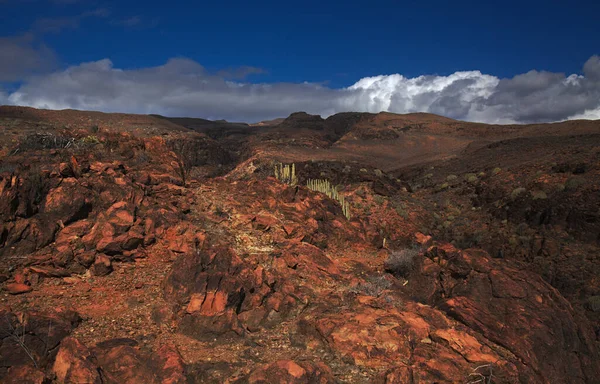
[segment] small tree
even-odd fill
[[[174,155],[173,165],[176,172],[181,179],[184,187],[186,187],[191,170],[194,164],[194,147],[192,141],[184,140],[174,140],[169,143],[169,146]]]

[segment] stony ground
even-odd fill
[[[276,143],[286,137],[276,129],[266,129],[264,146],[245,136],[234,151],[235,139],[209,137],[158,117],[9,109],[0,124],[4,141],[0,179],[0,280],[0,378],[1,382],[64,383],[478,383],[593,383],[598,374],[599,344],[591,297],[598,295],[594,273],[583,274],[584,285],[565,284],[566,272],[549,279],[532,253],[568,270],[564,252],[554,257],[551,237],[560,232],[572,239],[566,249],[578,258],[582,249],[596,249],[595,180],[598,170],[594,146],[572,139],[543,143],[561,153],[547,170],[546,151],[523,163],[508,155],[505,167],[497,170],[488,149],[479,146],[464,163],[450,160],[385,173],[371,165],[350,160],[296,162],[300,186],[288,185],[272,177],[273,161],[295,155]],[[360,124],[336,145],[349,146],[356,141],[401,134],[396,128],[403,120],[383,114],[368,123],[353,115],[344,117]],[[352,217],[347,219],[336,201],[302,186],[310,178],[326,178],[345,187],[339,189],[350,204]],[[407,129],[449,130],[457,123],[425,120],[413,116]],[[309,131],[303,146],[323,145],[331,136]],[[562,183],[566,192],[555,193],[540,186],[542,178],[552,187]],[[326,123],[304,115],[295,117],[308,126]],[[539,219],[553,205],[552,218]],[[584,183],[568,182],[575,172]],[[585,258],[592,271],[597,259]],[[504,134],[520,138],[512,127]],[[482,165],[478,173],[465,163]],[[299,123],[292,118],[279,128]]]

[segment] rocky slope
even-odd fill
[[[340,114],[327,119],[298,113],[281,122],[256,126],[144,116],[0,107],[0,282],[0,382],[65,383],[278,383],[469,383],[594,383],[600,375],[598,329],[598,240],[598,123],[579,122],[533,127],[486,127],[428,115]],[[330,179],[351,204],[352,218],[347,220],[337,202],[302,185],[310,178]],[[290,186],[272,178],[273,161],[295,162],[300,185]]]

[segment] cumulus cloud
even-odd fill
[[[57,62],[55,53],[49,48],[43,44],[40,43],[30,34],[13,37],[0,37],[0,82],[13,82],[18,81],[29,75],[42,73],[54,68]]]
[[[497,123],[558,121],[573,118],[598,118],[600,114],[600,57],[594,56],[583,65],[583,75],[574,74],[569,76],[558,73],[531,71],[505,80],[476,71],[460,71],[447,76],[431,75],[407,78],[399,74],[385,75],[363,78],[347,88],[336,89],[313,83],[253,83],[235,79],[236,69],[214,74],[207,71],[197,62],[183,58],[175,58],[160,66],[130,70],[116,68],[110,60],[106,59],[71,67],[65,70],[33,78],[8,96],[8,103],[51,109],[75,108],[116,112],[155,113],[173,116],[194,116],[215,119],[254,121],[284,116],[300,110],[325,116],[344,111],[389,112],[429,112],[463,120]],[[242,75],[255,72],[250,66],[236,70]]]

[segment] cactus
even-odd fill
[[[332,199],[338,201],[346,218],[349,220],[351,219],[350,207],[349,203],[345,200],[344,196],[339,193],[337,187],[333,186],[328,180],[324,179],[309,179],[307,182],[307,187],[312,190],[323,193]]]
[[[274,176],[280,181],[287,184],[293,186],[297,184],[297,178],[295,170],[295,164],[293,163],[290,165],[285,165],[281,163],[276,163],[274,166]]]

